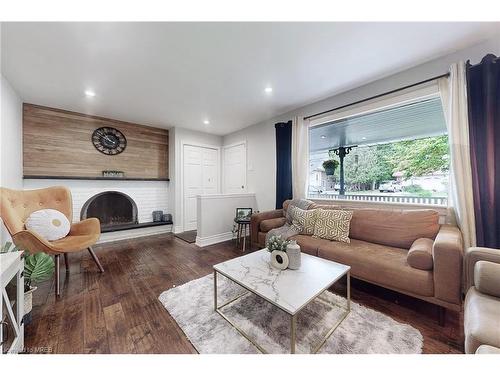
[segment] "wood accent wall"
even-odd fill
[[[102,177],[102,170],[115,170],[125,172],[125,178],[148,179],[168,179],[168,130],[161,129],[110,119],[24,103],[23,108],[23,142],[24,176],[82,177],[95,178]],[[92,144],[91,137],[94,130],[102,126],[113,127],[121,131],[127,139],[126,149],[118,155],[109,156],[101,153]]]

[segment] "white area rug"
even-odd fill
[[[260,353],[255,347],[213,309],[213,275],[209,275],[163,292],[158,298],[176,321],[199,353]],[[423,338],[418,330],[406,324],[402,324],[381,313],[351,302],[351,312],[324,344],[319,353],[386,353],[417,354],[422,352]],[[256,295],[250,294],[223,308],[223,312],[267,351],[271,353],[288,353],[290,345],[290,316]],[[333,309],[325,303],[316,299],[300,312],[297,318],[297,353],[309,353],[322,336],[335,324],[342,312],[338,307]],[[218,274],[218,297],[219,305],[242,293],[244,289]],[[346,302],[345,298],[336,295],[327,291],[321,296],[344,307]]]

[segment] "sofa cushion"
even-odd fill
[[[260,231],[264,232],[268,232],[272,229],[277,228],[282,226],[286,223],[286,219],[283,217],[281,217],[277,218],[267,219],[260,222]]]
[[[290,206],[288,210],[289,210],[290,216],[292,220],[292,224],[300,228],[300,234],[312,235],[314,232],[317,214],[317,210],[303,210],[295,206]]]
[[[316,222],[314,228],[314,237],[343,242],[350,243],[349,234],[349,228],[352,215],[352,211],[340,210],[329,210],[317,209]]]
[[[498,321],[500,314],[500,298],[490,296],[480,293],[473,286],[467,293],[465,301],[464,314],[465,353],[474,353],[480,345],[486,344],[496,347],[500,347],[500,325]]]
[[[408,252],[407,257],[407,262],[411,267],[423,270],[433,270],[433,261],[432,250],[434,242],[433,240],[426,238],[421,238],[414,241]]]
[[[492,262],[486,261],[477,261],[474,267],[474,283],[477,290],[481,293],[500,298],[500,264]]]
[[[321,244],[318,249],[318,255],[324,258],[351,266],[351,272],[352,276],[383,286],[413,293],[424,296],[434,296],[433,277],[433,272],[421,270],[410,267],[406,262],[407,250],[399,248],[380,245],[354,239],[351,239],[351,243],[335,242],[330,242],[327,244]]]
[[[405,249],[409,249],[415,240],[419,238],[426,238],[435,239],[440,227],[438,220],[439,216],[436,210],[388,210],[366,209],[354,209],[350,227],[350,238]]]
[[[317,256],[318,254],[318,249],[320,245],[326,245],[332,241],[318,238],[311,237],[313,236],[299,234],[291,237],[288,239],[296,240],[300,247],[302,252],[312,255]]]
[[[314,203],[310,205],[308,209],[319,209],[332,210],[336,210],[341,209],[341,206],[332,204],[320,204]]]

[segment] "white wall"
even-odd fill
[[[255,194],[247,193],[242,194],[218,194],[202,196],[197,196],[197,231],[196,244],[201,247],[225,241],[232,239],[233,235],[232,231],[237,207],[251,208],[255,211],[256,207]]]
[[[452,63],[470,59],[472,63],[478,63],[482,57],[488,53],[500,54],[500,34],[498,37],[420,65],[354,89],[302,107],[271,119],[224,136],[223,143],[225,145],[245,140],[247,141],[247,161],[248,167],[247,180],[248,192],[256,192],[257,209],[261,211],[274,209],[275,205],[276,171],[276,156],[274,123],[285,122],[296,116],[306,116],[328,110],[411,84],[446,73]]]
[[[180,128],[170,129],[169,136],[169,156],[170,164],[169,169],[170,187],[169,191],[170,201],[175,203],[170,206],[173,210],[174,232],[178,233],[183,231],[182,192],[180,188],[181,184],[180,182],[182,165],[182,145],[187,143],[195,145],[199,145],[221,147],[223,138],[221,136]]]
[[[5,78],[1,75],[1,90],[0,88],[1,103],[0,112],[1,112],[0,135],[0,186],[15,189],[23,189],[23,183],[22,132],[22,102],[20,98]],[[10,237],[2,222],[0,233],[0,246]]]

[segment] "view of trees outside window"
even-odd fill
[[[381,144],[354,147],[344,159],[345,192],[347,196],[365,195],[374,197],[369,199],[359,198],[361,200],[377,200],[416,203],[445,204],[448,191],[449,153],[447,135]],[[340,160],[333,152],[324,151],[310,154],[309,197],[335,198],[340,188],[339,183],[339,168],[337,167],[333,175],[327,175],[322,165],[325,160]],[[426,198],[432,197],[437,199],[411,199],[407,197]],[[387,196],[392,198],[377,198]],[[358,198],[348,197],[350,199]]]

